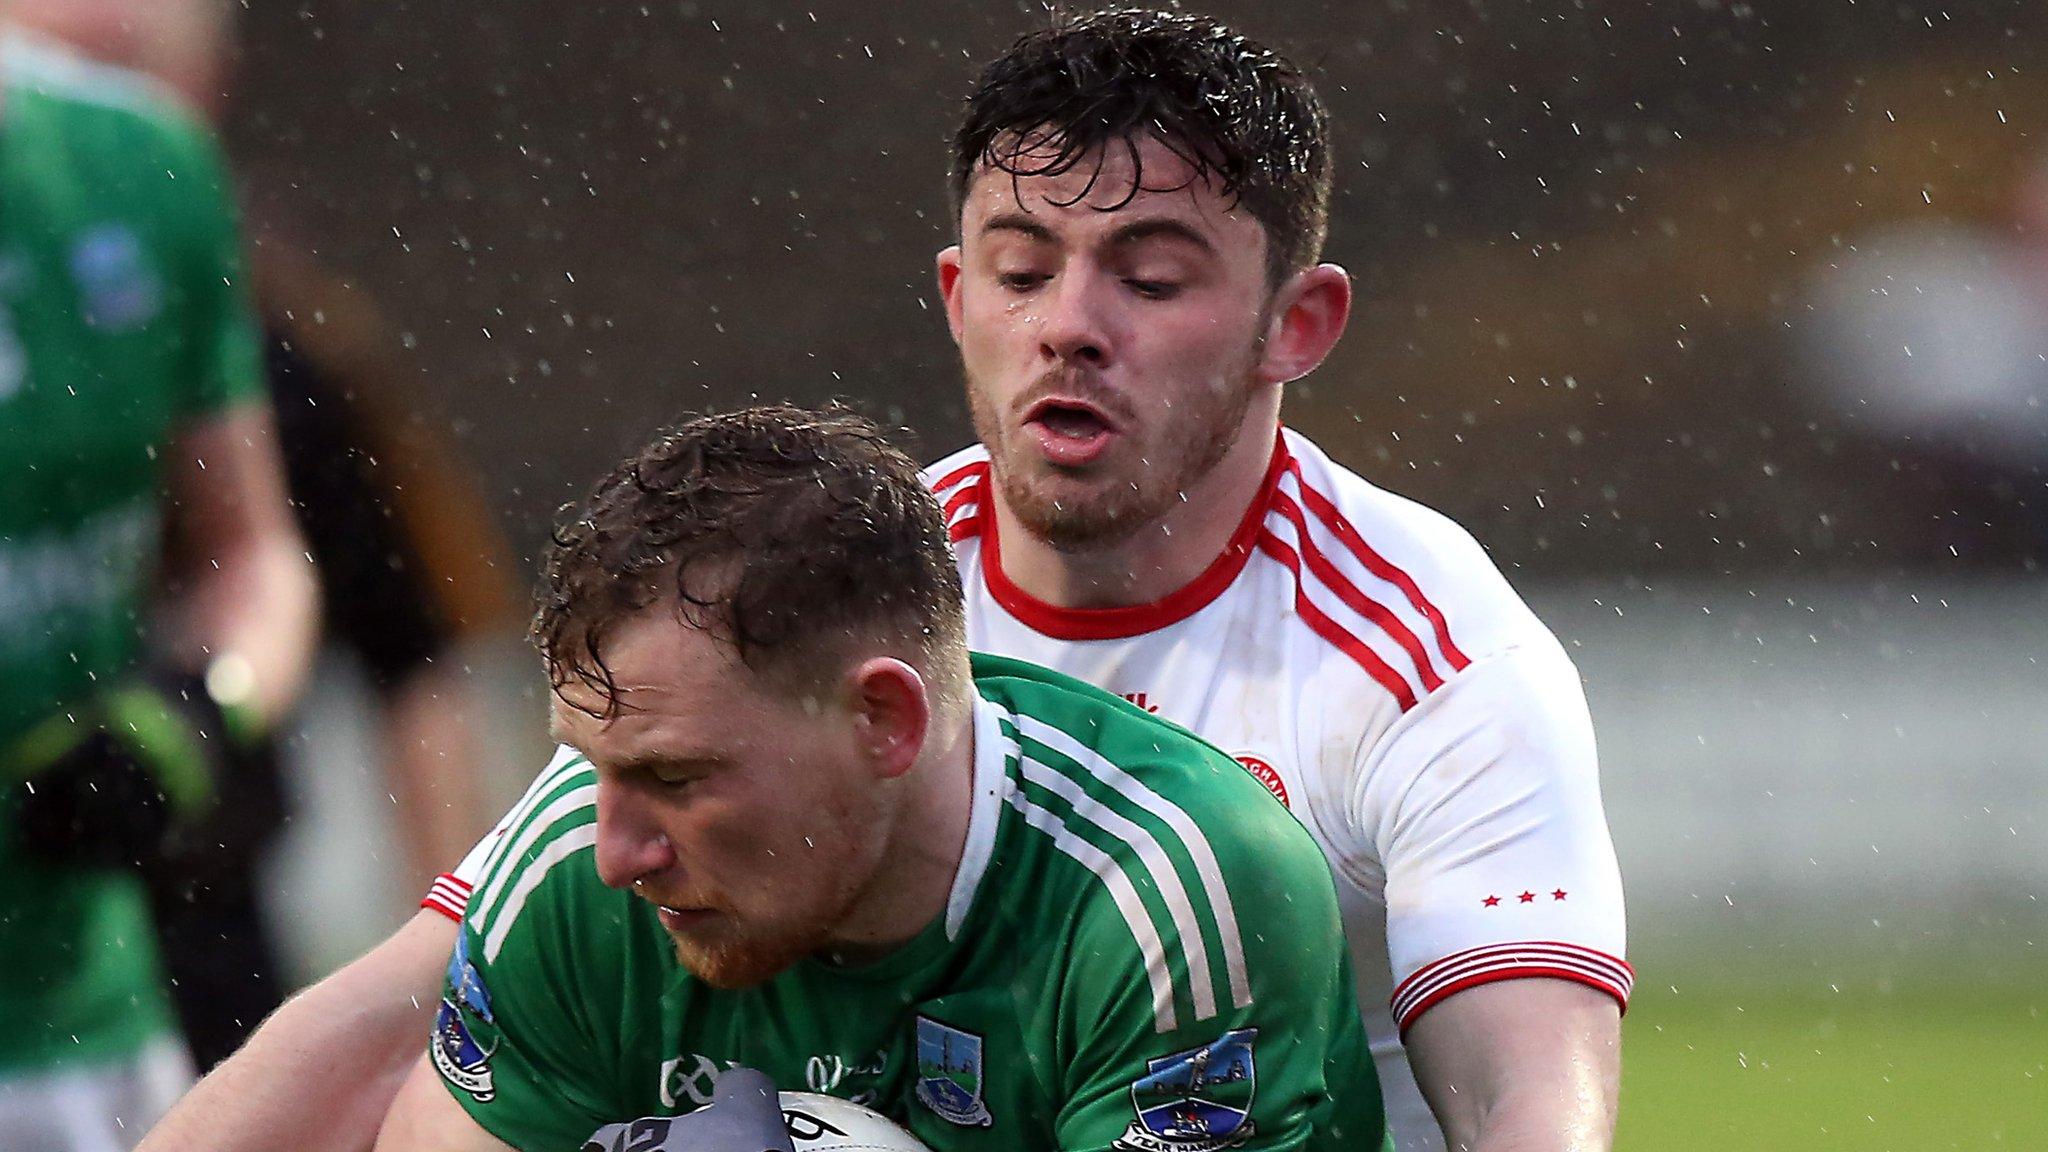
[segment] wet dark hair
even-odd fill
[[[1209,18],[1174,12],[1111,10],[1062,19],[1051,27],[1025,35],[982,71],[954,137],[950,186],[956,227],[973,177],[984,165],[1018,178],[1065,173],[1095,155],[1098,166],[1081,198],[1092,194],[1102,152],[1112,145],[1125,147],[1136,166],[1138,140],[1153,136],[1194,167],[1193,181],[1211,180],[1221,195],[1243,205],[1265,228],[1270,283],[1317,262],[1326,236],[1332,173],[1326,111],[1309,81],[1293,64],[1266,47]],[[1140,165],[1131,188],[1111,209],[1127,205],[1144,184]]]
[[[964,601],[942,514],[909,458],[888,443],[877,426],[850,411],[774,405],[698,417],[660,431],[648,445],[618,465],[580,502],[565,507],[546,554],[531,632],[556,690],[575,682],[599,694],[607,719],[619,711],[617,684],[605,662],[604,643],[617,624],[667,602],[683,621],[728,643],[747,666],[789,685],[812,684],[835,670],[836,662],[822,657],[858,637],[901,643],[920,659],[921,671],[943,680],[950,665],[964,666]]]

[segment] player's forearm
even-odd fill
[[[179,436],[166,471],[173,552],[168,556],[167,602],[163,604],[165,633],[173,658],[199,669],[223,655],[235,658],[257,717],[266,723],[278,719],[297,697],[311,663],[318,632],[318,583],[289,504],[273,421],[267,408],[247,405],[197,425]]]
[[[442,971],[456,927],[440,914],[423,911],[375,950],[289,1001],[268,1019],[244,1047],[199,1083],[148,1135],[138,1152],[269,1152],[283,1145],[305,1152],[358,1152],[371,1146],[386,1110],[428,1041]]]
[[[297,698],[310,670],[318,633],[318,589],[313,567],[306,558],[296,532],[278,538],[256,541],[219,560],[220,570],[199,583],[180,612],[186,659],[202,667],[211,659],[229,654],[247,662],[255,713],[266,725],[279,719]]]

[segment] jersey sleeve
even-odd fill
[[[1601,801],[1593,729],[1576,669],[1560,649],[1530,644],[1477,660],[1430,695],[1375,747],[1363,767],[1360,823],[1374,835],[1386,872],[1387,937],[1394,982],[1392,1014],[1403,1032],[1428,1008],[1459,991],[1490,982],[1529,977],[1561,978],[1595,987],[1626,1006],[1634,975],[1626,960],[1622,886]]]
[[[1179,882],[1194,913],[1197,940],[1176,931],[1170,907],[1142,916],[1113,898],[1100,899],[1080,916],[1069,954],[1083,959],[1065,973],[1063,1030],[1072,1038],[1055,1074],[1065,1076],[1055,1131],[1063,1152],[1209,1152],[1214,1149],[1379,1149],[1386,1139],[1383,1106],[1359,1017],[1331,877],[1316,847],[1276,802],[1260,793],[1253,800],[1265,822],[1247,819],[1235,844],[1164,843],[1189,866]],[[1133,885],[1139,903],[1173,895],[1171,881]],[[1191,979],[1197,965],[1211,970],[1206,988]]]
[[[512,824],[533,802],[538,795],[551,789],[565,773],[575,771],[579,758],[572,748],[561,746],[521,799],[476,843],[453,869],[436,877],[420,903],[421,908],[432,910],[461,923],[474,888],[482,882],[483,874],[495,850],[506,842],[505,838]]]
[[[595,876],[590,850],[595,841],[594,783],[586,764],[562,775],[557,787],[529,798],[516,810],[499,866],[475,892],[448,967],[430,1046],[430,1058],[449,1093],[485,1131],[518,1149],[573,1148],[604,1122],[619,1118],[607,1072],[617,1066],[617,1052],[604,1041],[608,1030],[591,1022],[615,1012],[622,996],[614,963],[592,964],[587,958],[614,956],[604,937],[608,926],[621,921],[617,900],[631,898],[604,888]]]
[[[201,125],[184,115],[165,110],[158,113],[165,146],[164,175],[175,194],[161,198],[164,211],[176,214],[167,232],[180,240],[174,289],[184,330],[177,335],[184,353],[180,416],[197,419],[265,396],[260,336],[252,305],[233,190],[214,137]]]

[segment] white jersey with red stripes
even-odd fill
[[[1587,983],[1625,1003],[1634,977],[1624,959],[1623,893],[1599,794],[1593,732],[1577,671],[1555,638],[1522,602],[1470,534],[1440,514],[1367,483],[1292,430],[1284,431],[1263,487],[1223,555],[1191,584],[1151,606],[1063,610],[1032,598],[1004,576],[990,503],[988,455],[979,444],[933,465],[926,474],[944,508],[966,588],[970,647],[1041,663],[1117,693],[1200,734],[1237,758],[1289,806],[1320,842],[1336,874],[1357,980],[1399,1149],[1441,1149],[1442,1136],[1408,1069],[1398,1035],[1434,1002],[1475,984],[1534,975]]]
[[[1257,775],[1313,833],[1332,865],[1391,1126],[1401,1152],[1442,1149],[1442,1136],[1410,1073],[1399,1036],[1424,1010],[1457,991],[1493,981],[1540,975],[1582,982],[1626,1002],[1634,975],[1624,960],[1623,894],[1600,799],[1591,723],[1575,666],[1468,533],[1440,514],[1378,488],[1332,462],[1306,438],[1285,429],[1260,492],[1223,554],[1190,585],[1152,605],[1096,610],[1061,609],[1033,599],[1004,576],[990,503],[988,453],[978,444],[932,466],[925,475],[943,505],[964,582],[970,647],[1036,662],[1111,690],[1208,738]],[[422,902],[458,920],[492,834]]]

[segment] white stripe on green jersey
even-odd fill
[[[494,960],[502,949],[506,937],[532,893],[546,877],[548,871],[575,853],[595,846],[597,827],[594,821],[570,828],[551,841],[532,862],[520,870],[518,881],[511,889],[504,906],[493,919],[485,938],[485,955],[487,960]],[[585,789],[593,794],[590,806],[594,807],[594,789]]]
[[[1074,769],[1057,768],[1032,755],[1020,752],[1019,767],[1022,779],[1055,794],[1070,805],[1073,820],[1093,825],[1126,845],[1137,856],[1136,867],[1097,850],[1084,854],[1075,847],[1092,847],[1068,834],[1064,824],[1049,826],[1045,821],[1059,818],[1013,791],[1009,800],[1036,827],[1053,834],[1062,851],[1086,864],[1117,893],[1120,879],[1130,895],[1129,903],[1118,894],[1117,905],[1124,910],[1154,978],[1155,1008],[1162,1033],[1175,1027],[1172,991],[1167,976],[1161,926],[1154,923],[1121,871],[1132,870],[1147,878],[1167,906],[1175,945],[1188,974],[1195,1021],[1211,1018],[1217,1013],[1211,964],[1189,895],[1167,854],[1151,833],[1112,809],[1065,773]],[[1045,724],[1012,714],[1009,721],[1020,730],[1036,732],[1034,739],[1065,736]]]
[[[1020,792],[1012,790],[1006,800],[1030,826],[1046,833],[1059,851],[1082,864],[1101,879],[1133,935],[1141,953],[1152,994],[1155,1025],[1158,1032],[1170,1032],[1178,1026],[1173,989],[1163,941],[1154,922],[1121,864],[1107,853],[1070,832],[1058,816],[1030,802]]]
[[[1219,864],[1206,836],[1185,811],[1065,731],[1029,717],[1017,717],[1020,733],[1080,765],[1140,808],[1167,824],[1193,861],[1219,935],[1233,1001],[1238,1008],[1250,1006],[1251,998],[1240,929]],[[1196,977],[1198,1002],[1208,984],[1206,964],[1201,976]],[[1197,1020],[1215,1014],[1212,992],[1206,1013],[1198,1007]],[[1167,872],[1177,890],[1179,880]],[[1189,929],[1181,927],[1184,938]]]
[[[596,790],[595,771],[586,759],[567,747],[558,750],[552,769],[543,773],[521,802],[521,813],[484,867],[484,881],[470,899],[467,918],[472,927],[489,938],[503,939],[493,926],[501,919],[501,906],[509,904],[508,893],[532,888],[527,879],[537,861],[526,863],[542,841],[580,826],[594,828],[586,844],[594,844]]]

